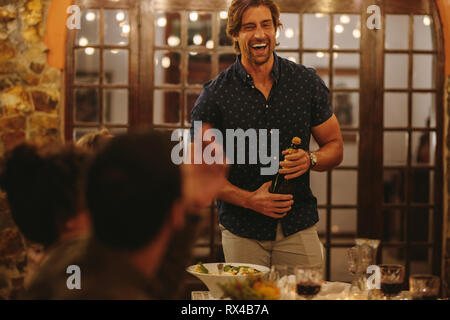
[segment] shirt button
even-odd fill
[[[254,86],[252,85],[253,90],[254,88]]]
[[[269,108],[269,105],[266,105],[266,108]]]

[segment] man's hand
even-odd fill
[[[301,149],[297,149],[295,153],[288,154],[288,150],[283,151],[281,154],[285,156],[284,160],[280,164],[283,168],[279,170],[279,174],[285,174],[285,178],[287,180],[296,178],[302,175],[308,171],[310,167],[311,163],[310,157],[308,153]]]
[[[252,210],[267,216],[278,219],[286,216],[287,212],[291,210],[293,202],[293,195],[277,194],[273,194],[268,191],[272,183],[271,181],[270,181],[263,184],[260,188],[253,192],[251,194],[248,200],[247,207]]]

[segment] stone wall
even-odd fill
[[[46,16],[51,0],[0,0],[0,158],[8,150],[24,140],[30,141],[40,145],[54,141],[61,141],[62,137],[61,132],[60,110],[61,100],[61,72],[47,65],[47,47],[43,44],[46,22]],[[10,216],[4,194],[0,193],[0,299],[14,298],[23,285],[27,264],[26,251],[27,245],[15,226]]]

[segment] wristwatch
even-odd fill
[[[312,169],[317,163],[317,157],[313,152],[309,152],[310,162],[310,169]]]

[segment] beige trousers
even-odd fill
[[[323,265],[323,246],[318,236],[316,225],[286,237],[283,235],[280,222],[278,224],[275,241],[261,241],[240,237],[232,233],[221,225],[219,226],[222,233],[222,244],[226,262],[239,262],[266,266],[270,268],[273,265],[286,265],[292,267],[297,265],[304,266],[314,266]]]

